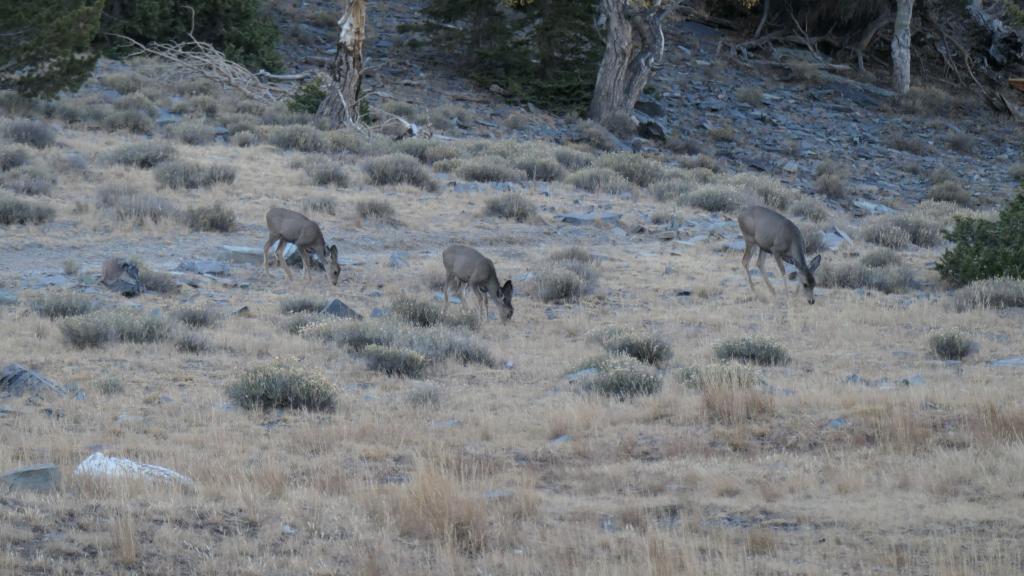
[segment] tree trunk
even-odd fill
[[[606,22],[607,29],[604,55],[599,69],[589,112],[590,118],[602,123],[618,113],[630,113],[653,72],[654,65],[660,61],[664,51],[664,37],[661,24],[664,13],[661,0],[601,0],[601,13]]]
[[[894,24],[894,32],[891,46],[892,52],[894,90],[898,97],[905,96],[910,91],[911,77],[911,33],[910,29],[914,0],[897,0],[897,7]]]
[[[354,124],[359,120],[359,102],[362,68],[362,54],[365,35],[365,0],[342,0],[344,9],[338,21],[339,31],[336,56],[330,69],[331,85],[327,88],[325,97],[317,111],[317,117],[326,118],[332,127]]]
[[[1007,65],[1011,60],[1024,61],[1024,36],[1006,24],[997,16],[998,6],[995,11],[991,12],[986,9],[982,0],[972,0],[967,10],[973,21],[989,34],[991,42],[988,50],[989,62],[999,67]]]

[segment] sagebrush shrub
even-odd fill
[[[715,356],[722,361],[736,360],[745,363],[750,363],[764,366],[787,365],[790,361],[790,357],[784,348],[767,339],[760,337],[740,337],[722,341],[714,347]]]
[[[295,409],[303,409],[313,411],[335,411],[337,402],[337,394],[334,386],[327,381],[322,375],[308,371],[289,363],[277,362],[272,364],[248,369],[227,388],[227,395],[244,408],[265,410],[274,408]]]

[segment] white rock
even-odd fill
[[[74,475],[81,475],[115,477],[137,477],[179,482],[188,485],[192,485],[193,481],[185,476],[167,468],[156,465],[139,463],[123,458],[105,456],[102,452],[95,452],[79,464],[74,471]]]

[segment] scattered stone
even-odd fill
[[[229,269],[228,265],[223,262],[215,260],[185,260],[178,265],[177,270],[183,272],[190,272],[199,274],[220,275],[228,274]]]
[[[569,442],[573,439],[572,435],[564,434],[555,438],[550,441],[550,445],[555,446]]]
[[[43,464],[24,467],[0,475],[0,487],[6,488],[6,491],[27,490],[39,492],[49,492],[57,490],[60,480],[60,470],[55,464]]]
[[[156,465],[139,463],[123,458],[105,456],[102,452],[95,452],[79,464],[74,471],[74,475],[80,475],[100,477],[128,477],[175,482],[187,485],[193,485],[192,479],[170,469]]]
[[[599,370],[592,368],[585,368],[574,372],[567,375],[566,378],[569,382],[576,382],[588,378],[597,374]]]
[[[513,361],[511,360],[506,360],[503,365],[507,369],[513,369],[514,365]]]
[[[51,398],[57,396],[64,396],[66,392],[65,388],[40,374],[19,364],[13,363],[3,368],[0,372],[0,398],[21,397],[27,394],[33,398]]]
[[[843,417],[839,417],[831,420],[826,424],[828,428],[836,429],[844,427],[848,424],[848,420]]]
[[[457,296],[449,292],[449,302],[453,304],[461,304],[461,299]],[[435,300],[442,302],[444,301],[444,296],[443,292],[437,291],[434,295]]]
[[[1010,357],[991,361],[989,365],[1000,367],[1024,367],[1024,356],[1017,356],[1015,357]]]
[[[861,198],[858,198],[853,201],[854,206],[869,214],[885,214],[894,213],[893,209],[887,206]]]
[[[799,164],[796,162],[791,160],[782,165],[782,170],[789,173],[795,173],[799,171]]]
[[[18,300],[17,296],[12,292],[5,290],[0,289],[0,306],[15,305],[17,304]]]
[[[388,265],[391,268],[404,268],[408,266],[408,264],[405,259],[405,253],[401,251],[393,251],[390,255]]]
[[[558,217],[560,221],[569,224],[578,225],[604,223],[614,224],[618,222],[623,214],[606,211],[600,212],[590,212],[582,213],[582,212],[563,214]]]
[[[341,318],[353,318],[359,320],[363,318],[362,316],[338,299],[333,299],[327,303],[321,311],[322,314],[330,315]]]
[[[297,534],[297,530],[293,527],[286,523],[282,525],[282,534],[289,536]]]
[[[848,243],[852,245],[852,239],[847,234],[837,227],[833,225],[822,232],[822,237],[824,245],[831,251],[837,251],[844,243]]]
[[[101,283],[109,289],[126,297],[133,297],[144,292],[144,287],[139,278],[139,270],[137,266],[120,258],[107,258],[103,265],[101,275]]]
[[[383,317],[387,314],[384,309],[378,307],[374,307],[371,311],[370,317],[377,318]]]

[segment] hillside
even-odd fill
[[[0,377],[0,475],[25,466],[53,464],[62,476],[43,493],[0,487],[0,574],[1006,574],[1020,572],[1024,408],[1019,395],[1024,284],[1016,279],[952,289],[933,269],[949,243],[941,235],[957,215],[993,217],[1023,179],[1020,128],[965,95],[929,86],[896,111],[877,80],[812,73],[791,62],[748,68],[716,53],[722,31],[677,18],[666,29],[670,48],[643,106],[669,133],[665,145],[514,103],[465,79],[436,52],[400,38],[398,27],[416,16],[412,2],[386,2],[370,16],[366,86],[374,106],[430,127],[434,137],[394,140],[372,131],[323,130],[311,116],[252,101],[151,59],[103,60],[84,88],[48,104],[0,94],[0,215],[1,367],[17,362],[53,382]],[[770,295],[755,266],[753,295],[740,263],[744,246],[735,215],[749,203],[775,207],[800,225],[809,255],[822,254],[814,306],[795,296],[769,260]],[[332,287],[318,268],[309,282],[262,266],[268,208],[297,209],[316,221],[339,251],[340,283]],[[514,283],[513,319],[478,321],[474,295],[444,312],[442,251],[453,242],[474,246],[494,261],[499,281]],[[276,18],[297,17],[283,50],[290,73],[326,56],[328,3],[280,4]],[[96,451],[177,471],[191,482],[74,473]],[[137,261],[146,292],[128,299],[99,283],[103,262],[113,256]],[[321,309],[338,298],[363,318],[340,318]],[[272,403],[275,384],[295,393]]]

